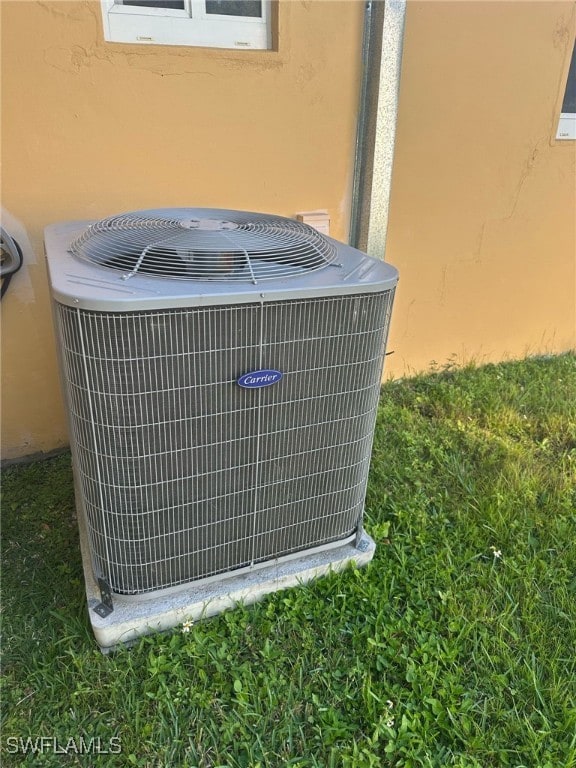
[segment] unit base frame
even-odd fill
[[[321,548],[315,548],[283,560],[274,560],[251,569],[247,569],[161,591],[135,596],[113,595],[113,609],[104,616],[97,610],[102,600],[101,586],[93,573],[84,517],[79,512],[78,517],[84,574],[89,616],[95,638],[103,653],[108,653],[118,646],[132,643],[142,636],[171,629],[185,622],[194,622],[217,614],[241,604],[248,605],[256,602],[273,592],[300,585],[329,573],[340,571],[351,565],[362,567],[372,560],[376,546],[374,540],[364,531],[348,540]]]

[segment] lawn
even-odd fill
[[[329,576],[307,586],[273,594],[255,606],[237,609],[174,632],[143,639],[136,646],[103,657],[92,638],[86,616],[69,455],[6,470],[3,477],[3,695],[2,765],[38,766],[256,767],[429,768],[575,768],[576,756],[576,356],[568,355],[460,370],[446,370],[383,386],[367,501],[366,527],[377,543],[376,559],[366,568]],[[19,750],[30,736],[27,755]]]

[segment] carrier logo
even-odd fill
[[[280,381],[283,376],[282,372],[275,370],[264,369],[266,370],[259,370],[246,373],[237,379],[238,385],[244,388],[260,388],[270,386]]]

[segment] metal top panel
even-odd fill
[[[78,257],[71,252],[72,245],[85,235],[88,228],[97,222],[79,221],[51,225],[45,229],[45,246],[53,298],[60,303],[94,311],[113,312],[251,303],[378,292],[393,290],[398,280],[398,271],[387,263],[374,259],[347,245],[321,235],[334,254],[333,258],[320,269],[285,276],[269,277],[263,282],[254,282],[234,280],[176,280],[153,275],[146,275],[130,270],[111,269]]]

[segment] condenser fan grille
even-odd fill
[[[323,268],[335,259],[334,245],[313,228],[299,222],[276,216],[216,209],[163,209],[124,214],[108,218],[91,225],[71,246],[70,251],[78,257],[108,268],[121,271],[126,279],[138,274],[181,280],[212,280],[249,282],[298,276]]]

